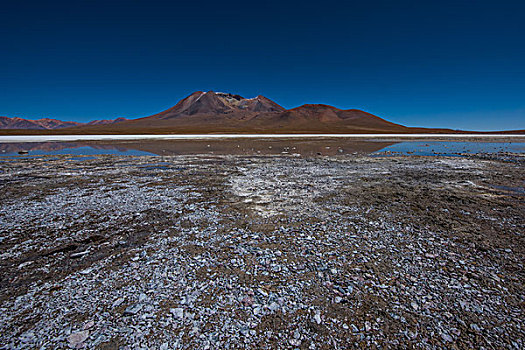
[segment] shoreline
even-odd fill
[[[379,139],[404,139],[408,140],[421,139],[429,140],[432,139],[440,140],[447,139],[459,139],[463,140],[467,139],[498,140],[506,139],[519,140],[525,140],[525,135],[501,134],[395,134],[169,134],[149,135],[131,134],[129,135],[14,135],[0,136],[0,143],[29,142],[94,141],[114,141],[137,140],[223,140],[233,139],[301,139],[310,138],[314,139],[331,138],[347,138],[364,139],[368,138]]]

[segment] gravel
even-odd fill
[[[65,156],[2,159],[0,176],[0,349],[65,348],[178,349],[291,348],[312,349],[377,348],[490,348],[524,349],[524,236],[523,160],[516,154],[503,157],[376,157],[343,155],[300,158],[290,155],[268,157],[216,156],[130,157],[106,156],[88,158]]]

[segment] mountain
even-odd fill
[[[182,99],[172,107],[151,116],[132,120],[121,118],[113,120],[97,120],[87,123],[66,122],[50,119],[30,120],[18,118],[0,117],[0,129],[20,129],[2,131],[3,134],[15,134],[19,133],[34,134],[42,133],[65,134],[166,134],[172,133],[185,134],[228,133],[338,133],[342,134],[351,133],[464,133],[464,131],[445,129],[413,128],[390,122],[372,114],[356,109],[345,110],[322,104],[307,104],[291,109],[286,109],[270,99],[260,95],[252,98],[246,98],[235,94],[209,91],[197,91]],[[514,131],[519,134],[524,131]]]
[[[355,109],[343,110],[331,106],[320,104],[309,104],[288,110],[268,98],[260,95],[253,98],[245,98],[236,94],[208,91],[209,92],[197,91],[186,97],[170,108],[148,117],[123,122],[114,127],[109,126],[92,128],[82,127],[76,129],[92,132],[117,133],[215,133],[219,132],[248,133],[346,133],[389,132],[404,133],[411,132],[411,129],[401,125],[389,122],[369,113]]]
[[[47,130],[65,128],[79,126],[83,124],[69,121],[62,121],[48,118],[44,118],[36,120],[32,120],[14,117],[14,118],[0,116],[0,129],[24,129]]]
[[[235,95],[228,93],[216,93],[212,91],[206,92],[198,91],[181,100],[174,107],[152,116],[149,118],[156,119],[160,119],[164,120],[178,118],[185,116],[202,115],[223,115],[232,114],[252,115],[264,112],[284,112],[286,109],[267,98],[260,96],[248,99],[244,98],[239,95]]]
[[[112,120],[95,120],[88,123],[82,123],[70,121],[62,121],[48,118],[44,118],[36,120],[32,120],[16,117],[12,118],[0,116],[0,129],[15,129],[38,130],[52,130],[75,127],[93,125],[104,125],[113,124],[128,120],[125,118],[119,118]]]
[[[94,120],[84,124],[85,125],[104,125],[113,124],[129,120],[129,119],[121,117],[111,120]]]

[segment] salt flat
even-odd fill
[[[269,138],[383,138],[400,138],[404,139],[423,138],[427,139],[434,138],[452,138],[456,139],[475,138],[489,139],[516,138],[525,138],[525,135],[497,134],[160,134],[158,135],[18,135],[0,136],[0,143],[17,142],[37,142],[60,141],[100,140],[126,140],[149,139],[177,140],[218,139]]]

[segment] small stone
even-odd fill
[[[301,344],[301,340],[297,339],[290,339],[289,341],[290,345],[295,346],[300,346]]]
[[[73,253],[70,256],[70,258],[74,259],[76,258],[80,258],[89,253],[89,250],[87,250],[85,251]]]
[[[473,323],[471,325],[470,323],[470,328],[477,332],[481,332],[481,330],[479,326],[477,324]]]
[[[21,263],[18,267],[18,269],[21,269],[32,264],[34,262],[32,261],[26,261],[28,262]]]
[[[459,337],[461,335],[461,331],[460,330],[456,328],[453,328],[449,331],[451,331],[451,333]]]
[[[372,327],[371,328],[371,323],[368,321],[366,321],[365,324],[365,329],[368,333],[370,331]]]
[[[315,316],[314,314],[314,319],[317,324],[321,324],[322,321],[320,311],[316,311]]]
[[[83,330],[85,331],[82,331],[70,334],[68,338],[69,345],[72,347],[76,347],[85,341],[89,336],[89,331],[87,330]]]
[[[258,288],[257,291],[261,294],[266,297],[268,296],[268,293],[267,293],[263,290],[260,288]]]
[[[411,301],[411,305],[414,310],[418,310],[419,308],[418,304],[417,303],[413,301],[412,303]]]
[[[83,327],[84,330],[87,330],[93,327],[95,323],[93,320],[89,320],[91,321],[86,322]]]
[[[136,314],[142,309],[143,305],[139,304],[135,304],[127,307],[124,312],[124,315],[134,315]]]
[[[112,305],[113,308],[120,306],[124,301],[124,298],[118,298]]]
[[[184,309],[180,308],[171,308],[170,311],[174,316],[175,318],[182,319],[184,316]]]
[[[453,338],[449,335],[446,333],[441,333],[441,335],[442,339],[446,341],[447,342],[453,342]]]
[[[242,299],[242,303],[246,306],[251,306],[254,302],[253,298],[248,296],[249,297],[246,297]]]
[[[268,308],[273,312],[277,311],[279,309],[279,305],[275,302],[272,302],[269,306]]]

